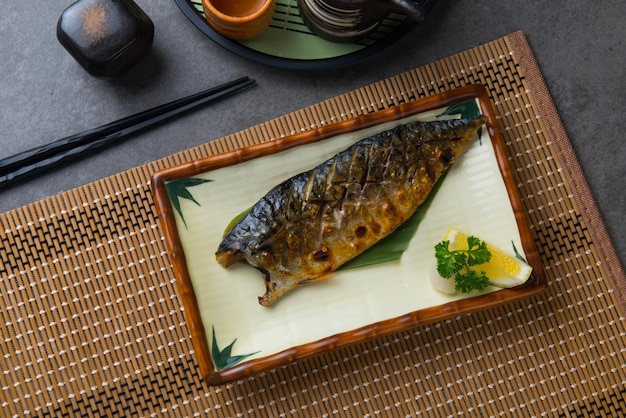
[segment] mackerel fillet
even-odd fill
[[[311,170],[295,175],[273,188],[253,206],[248,214],[244,217],[226,234],[216,253],[216,258],[220,265],[227,267],[242,259],[260,271],[265,279],[266,293],[258,298],[261,305],[270,306],[281,296],[302,284],[327,278],[339,267],[388,235],[412,215],[427,197],[443,172],[457,160],[475,136],[476,132],[488,120],[484,115],[474,118],[429,122],[414,122],[362,139]]]

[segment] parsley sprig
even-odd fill
[[[463,293],[469,293],[474,290],[481,290],[485,288],[489,285],[489,280],[484,271],[477,272],[473,267],[487,262],[491,259],[491,254],[487,248],[487,244],[474,236],[467,237],[468,250],[449,250],[450,241],[445,240],[435,245],[435,254],[437,261],[437,270],[440,276],[447,279],[454,278],[455,282],[455,289]]]

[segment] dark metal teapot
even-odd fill
[[[298,0],[298,5],[303,19],[312,32],[321,37],[336,42],[353,42],[365,37],[376,28],[381,21],[392,12],[396,12],[404,14],[417,22],[422,21],[437,0]]]

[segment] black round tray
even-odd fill
[[[210,27],[203,16],[201,0],[174,0],[189,20],[208,37],[224,48],[240,56],[265,65],[292,70],[315,70],[339,68],[362,61],[387,47],[403,35],[413,26],[414,22],[403,14],[393,13],[389,15],[370,36],[358,42],[346,44],[327,41],[313,34],[304,23],[300,15],[296,0],[276,0],[276,11],[270,27],[258,37],[244,41],[237,41],[224,37]],[[431,5],[436,1],[425,1]]]

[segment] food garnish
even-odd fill
[[[471,267],[487,262],[491,257],[491,253],[487,250],[486,243],[473,236],[469,236],[467,240],[467,249],[463,249],[451,250],[449,247],[450,241],[445,240],[435,245],[435,253],[437,260],[437,271],[443,278],[448,279],[453,278],[455,283],[455,289],[463,293],[469,293],[475,290],[481,290],[485,288],[489,285],[489,280],[484,271],[478,272]]]
[[[485,289],[489,285],[504,288],[518,286],[528,281],[533,269],[519,256],[512,256],[476,237],[462,232],[455,228],[450,228],[442,241],[435,245],[436,271],[438,276],[445,280],[454,279],[454,289],[462,293],[468,293]],[[445,284],[437,283],[438,277],[431,277],[435,288],[445,293],[449,293]]]

